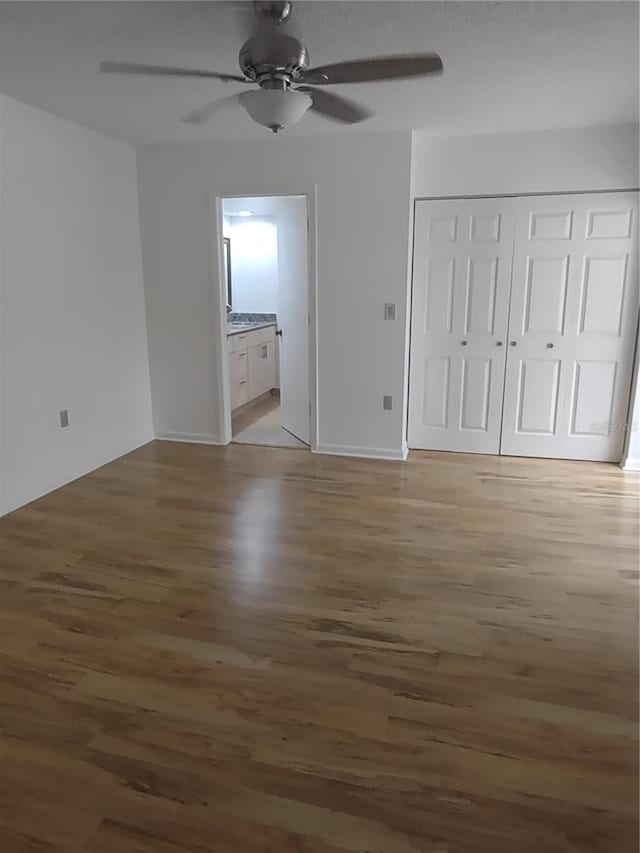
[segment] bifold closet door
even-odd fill
[[[414,251],[413,269],[408,440],[411,448],[449,450],[496,454],[499,450],[514,227],[513,199],[488,199],[417,201],[415,212]]]
[[[623,449],[638,309],[638,201],[635,193],[546,196],[516,199],[516,227],[501,449],[502,454],[610,461],[619,461]]]

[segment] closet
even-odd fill
[[[631,192],[416,201],[413,264],[408,442],[410,448],[607,461],[619,461],[623,449],[638,316],[638,194]]]

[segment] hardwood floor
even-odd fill
[[[636,853],[638,846],[638,477],[624,475],[614,466],[414,452],[405,465],[234,445],[224,448],[155,442],[1,520],[2,853],[461,853]]]

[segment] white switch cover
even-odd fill
[[[396,320],[396,303],[386,303],[384,306],[384,320]]]

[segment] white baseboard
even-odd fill
[[[187,443],[214,445],[223,446],[227,444],[218,437],[213,435],[205,434],[197,434],[177,432],[166,432],[164,433],[156,433],[155,438],[158,440]]]
[[[640,458],[627,458],[627,459],[622,467],[623,471],[633,471],[640,472]]]
[[[371,448],[352,446],[345,446],[320,444],[311,452],[323,455],[330,455],[381,460],[394,461],[406,461],[408,450],[406,447],[400,450]]]

